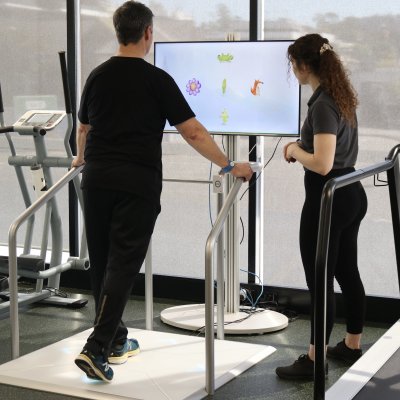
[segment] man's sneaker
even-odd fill
[[[276,367],[276,373],[281,379],[304,380],[313,380],[314,376],[314,362],[309,358],[308,354],[302,354],[293,364],[288,366],[282,367]],[[328,364],[326,364],[326,377],[328,373]]]
[[[327,357],[341,360],[347,363],[352,364],[359,359],[362,355],[362,349],[350,349],[345,343],[345,339],[342,340],[342,341],[338,343],[335,347],[329,347],[328,345],[327,352]]]
[[[128,359],[128,357],[134,356],[140,352],[139,342],[135,339],[127,339],[124,345],[118,346],[112,348],[108,357],[108,362],[111,364],[121,364],[125,363]]]
[[[75,363],[79,368],[85,372],[88,378],[98,380],[102,380],[106,382],[110,382],[113,378],[113,370],[110,368],[108,363],[103,355],[95,355],[86,349],[83,349],[81,353],[75,358]]]

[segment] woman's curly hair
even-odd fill
[[[357,94],[349,80],[348,73],[345,69],[340,59],[329,43],[328,39],[324,38],[318,34],[308,34],[297,39],[294,43],[289,46],[287,54],[289,62],[295,61],[298,66],[305,65],[319,78],[321,87],[329,94],[331,95],[338,107],[342,117],[352,125],[356,124],[356,110],[358,103]]]

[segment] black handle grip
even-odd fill
[[[0,127],[0,134],[3,133],[14,132],[14,127],[12,126],[6,126],[4,127]]]
[[[34,126],[33,128],[33,132],[38,133],[42,136],[43,136],[48,132],[45,129],[39,126]]]
[[[0,85],[0,113],[4,113],[3,101],[2,97],[1,84]]]
[[[62,77],[64,95],[66,112],[69,114],[73,113],[72,112],[72,106],[71,99],[70,90],[67,71],[67,66],[66,62],[65,51],[60,51],[59,54]]]

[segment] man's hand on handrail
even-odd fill
[[[246,182],[250,180],[254,172],[249,163],[235,163],[233,168],[230,172],[231,174],[237,178],[243,178]]]
[[[76,156],[72,161],[71,166],[71,168],[77,167],[81,166],[85,164],[85,160]]]
[[[77,167],[85,164],[84,156],[84,152],[86,144],[87,137],[89,134],[91,127],[89,124],[84,124],[80,123],[77,130],[77,135],[76,139],[77,147],[77,151],[76,156],[72,162],[71,167]]]

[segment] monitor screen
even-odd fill
[[[246,42],[155,42],[155,65],[169,73],[175,80],[199,121],[212,133],[221,134],[284,136],[298,136],[300,123],[300,86],[292,71],[288,69],[287,50],[292,41],[268,41]],[[165,132],[177,131],[167,123]]]

